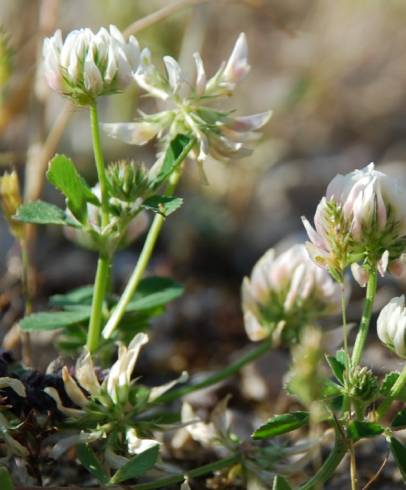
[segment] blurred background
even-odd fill
[[[149,355],[169,371],[194,370],[221,365],[234,350],[247,345],[240,309],[240,284],[258,258],[270,247],[282,241],[305,241],[300,215],[311,218],[328,182],[338,173],[345,173],[374,161],[406,184],[406,64],[403,59],[406,45],[406,3],[401,0],[344,0],[329,2],[322,0],[218,0],[207,1],[131,0],[0,0],[1,41],[0,46],[0,170],[16,168],[24,184],[25,199],[42,198],[63,205],[62,197],[43,181],[47,163],[55,151],[71,156],[91,184],[96,181],[87,111],[71,107],[60,96],[51,92],[43,81],[40,66],[42,40],[60,27],[65,35],[72,29],[87,26],[94,29],[113,23],[123,30],[131,25],[141,45],[149,45],[157,61],[166,53],[176,57],[193,78],[192,52],[200,51],[210,75],[226,59],[240,31],[247,32],[252,70],[233,99],[225,104],[242,115],[273,109],[273,116],[252,157],[226,164],[208,160],[204,167],[210,184],[204,185],[194,164],[189,164],[178,193],[185,198],[183,207],[168,220],[150,268],[153,273],[173,276],[186,285],[186,292],[157,323],[153,332],[158,340]],[[38,286],[35,310],[46,309],[47,296],[92,282],[97,256],[67,241],[59,227],[38,229],[31,245]],[[3,334],[21,315],[16,248],[4,222],[0,217],[1,324]],[[154,103],[132,88],[125,93],[100,101],[101,119],[106,122],[132,121],[140,107],[148,113]],[[139,148],[103,138],[106,162],[128,157],[148,163],[154,162],[154,144]],[[142,245],[142,239],[117,256],[113,275],[117,292],[124,286]],[[378,299],[378,307],[402,287],[389,278]],[[48,347],[38,355],[38,365],[45,365],[53,356],[48,337],[35,341]],[[356,287],[349,318],[358,318],[363,291]],[[372,341],[370,361],[382,366],[382,352],[376,357]]]

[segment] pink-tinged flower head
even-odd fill
[[[286,342],[297,339],[299,328],[303,325],[325,315],[338,313],[340,306],[340,288],[332,279],[327,272],[315,265],[310,259],[304,245],[298,244],[293,246],[277,257],[273,249],[265,253],[253,268],[251,276],[244,279],[242,286],[242,305],[246,332],[250,339],[254,341],[262,340],[272,334],[273,336],[282,334],[282,340]]]
[[[377,269],[382,276],[393,263],[397,264],[405,248],[406,220],[406,194],[394,179],[375,169],[373,162],[363,169],[354,171],[346,175],[337,175],[328,186],[326,193],[317,208],[314,220],[314,229],[305,218],[303,221],[310,240],[307,246],[309,254],[317,264],[328,269],[336,279],[341,280],[344,269],[351,264],[354,277],[363,287],[366,283],[371,269]],[[357,264],[362,261],[362,265]]]
[[[387,347],[395,352],[400,358],[406,358],[406,315],[405,298],[403,294],[402,296],[393,298],[381,311],[378,317],[377,324],[377,333],[379,338]]]
[[[193,55],[196,71],[194,81],[188,81],[186,75],[176,60],[168,55],[163,58],[164,72],[160,71],[152,62],[150,50],[144,49],[141,54],[139,67],[134,73],[134,78],[138,85],[152,97],[157,98],[168,103],[168,108],[155,114],[141,114],[142,118],[136,122],[103,124],[102,127],[108,135],[129,144],[144,145],[156,136],[168,142],[180,133],[192,135],[196,140],[196,146],[193,151],[194,155],[199,162],[203,162],[209,155],[218,160],[245,157],[251,153],[250,143],[255,142],[260,136],[258,131],[269,121],[271,115],[269,111],[263,113],[242,117],[233,117],[230,112],[224,112],[210,106],[209,102],[221,97],[232,96],[238,84],[249,72],[247,44],[245,34],[240,34],[228,61],[223,63],[213,77],[208,79],[203,61],[199,53]]]
[[[133,81],[132,72],[138,67],[140,52],[137,40],[132,35],[127,42],[120,31],[114,26],[110,26],[109,30],[102,28],[95,34],[88,28],[71,31],[63,42],[61,31],[57,30],[53,36],[44,40],[43,51],[45,78],[52,89],[62,94],[70,97],[76,102],[82,104],[89,104],[95,97],[112,93],[122,90]]]

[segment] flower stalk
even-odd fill
[[[109,258],[105,251],[101,251],[99,256],[95,281],[94,292],[91,310],[91,314],[87,339],[87,348],[89,352],[94,352],[97,348],[99,344],[102,318],[103,303],[108,285],[110,262]],[[90,116],[93,148],[101,195],[101,211],[102,229],[108,225],[109,219],[108,204],[107,181],[100,137],[97,107],[95,101],[90,107]]]
[[[155,403],[168,403],[176,400],[193,392],[206,388],[222,381],[237,373],[241,368],[257,359],[269,351],[272,346],[272,339],[268,338],[255,348],[251,350],[246,354],[242,356],[236,361],[225,368],[209,376],[204,380],[198,383],[193,384],[175,389],[161,396],[155,400]]]
[[[373,308],[373,304],[375,299],[377,286],[377,270],[371,270],[368,280],[364,305],[363,312],[359,329],[352,354],[352,367],[359,365],[367,337]]]

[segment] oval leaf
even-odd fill
[[[27,203],[19,207],[15,216],[14,219],[27,223],[46,225],[50,224],[55,225],[78,227],[79,224],[66,215],[65,211],[54,205],[40,200]]]
[[[87,213],[87,202],[91,203],[95,205],[99,205],[99,201],[85,181],[80,175],[71,159],[63,155],[55,155],[51,161],[47,173],[48,181],[64,194],[67,200],[67,204],[73,215],[81,222],[85,220]]]
[[[406,482],[406,448],[400,441],[393,437],[389,438],[389,444],[392,454],[405,482]]]
[[[265,439],[274,437],[297,429],[307,424],[309,417],[308,412],[293,412],[291,413],[277,415],[273,417],[263,425],[256,430],[252,435],[252,439]]]
[[[374,437],[383,433],[384,431],[384,427],[377,423],[368,422],[364,421],[352,421],[348,427],[348,434],[351,439],[356,441],[362,438],[367,438]]]
[[[158,458],[159,452],[159,445],[157,442],[157,445],[153,446],[140,454],[139,454],[134,457],[127,463],[118,470],[113,476],[110,481],[111,484],[116,484],[130,479],[134,479],[139,477],[154,466]]]
[[[406,427],[406,408],[404,408],[396,414],[392,422],[391,427],[396,430],[398,430]]]
[[[90,308],[84,309],[83,308],[79,311],[44,312],[32,314],[22,319],[20,323],[22,330],[27,331],[31,331],[52,330],[61,328],[81,322],[90,318]]]
[[[170,278],[162,277],[149,277],[142,280],[133,299],[129,304],[126,311],[141,311],[162,306],[179,297],[183,294],[184,290],[183,286]]]

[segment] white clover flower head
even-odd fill
[[[218,160],[244,157],[252,153],[248,143],[255,141],[260,137],[258,132],[270,119],[271,111],[244,117],[234,117],[228,112],[222,112],[207,105],[208,102],[220,97],[232,95],[238,83],[244,79],[250,68],[247,60],[248,52],[245,34],[241,34],[238,39],[228,61],[222,65],[215,75],[208,80],[202,59],[198,52],[193,55],[196,68],[195,82],[190,83],[177,61],[168,55],[164,57],[165,74],[161,73],[153,63],[149,49],[142,50],[140,64],[134,75],[137,84],[151,96],[168,102],[170,107],[166,110],[153,114],[141,114],[142,118],[138,121],[130,123],[121,123],[103,124],[102,127],[108,135],[129,144],[142,145],[158,136],[168,142],[178,134],[186,134],[194,136],[197,142],[194,156],[202,163],[209,155]]]
[[[405,297],[403,294],[402,296],[393,298],[381,311],[377,320],[377,333],[379,338],[386,346],[397,354],[400,358],[406,358],[406,316]]]
[[[387,269],[399,272],[401,264],[400,258],[405,249],[406,221],[406,194],[394,179],[375,169],[372,163],[364,168],[345,175],[337,175],[328,185],[326,193],[317,208],[314,220],[315,230],[304,217],[303,221],[310,240],[307,246],[310,255],[317,264],[328,269],[336,277],[341,277],[346,266],[353,264],[352,273],[361,286],[367,283],[370,267],[376,268],[383,277]],[[366,263],[361,266],[357,263],[368,254]]]
[[[53,36],[44,40],[43,48],[44,68],[45,77],[50,87],[54,90],[73,99],[77,103],[86,105],[92,102],[96,97],[113,93],[124,89],[132,82],[132,72],[138,67],[140,51],[136,38],[131,36],[127,42],[117,27],[110,25],[109,30],[102,27],[96,34],[87,28],[75,30],[69,33],[63,42],[61,31],[57,30]]]
[[[250,277],[245,278],[242,285],[242,305],[245,327],[248,337],[253,341],[259,341],[272,334],[276,343],[276,336],[281,334],[281,340],[288,343],[293,340],[297,340],[300,326],[317,319],[321,316],[338,313],[340,306],[340,290],[339,285],[335,283],[326,271],[316,266],[311,260],[303,244],[296,244],[277,257],[273,248],[265,253],[254,266]]]

